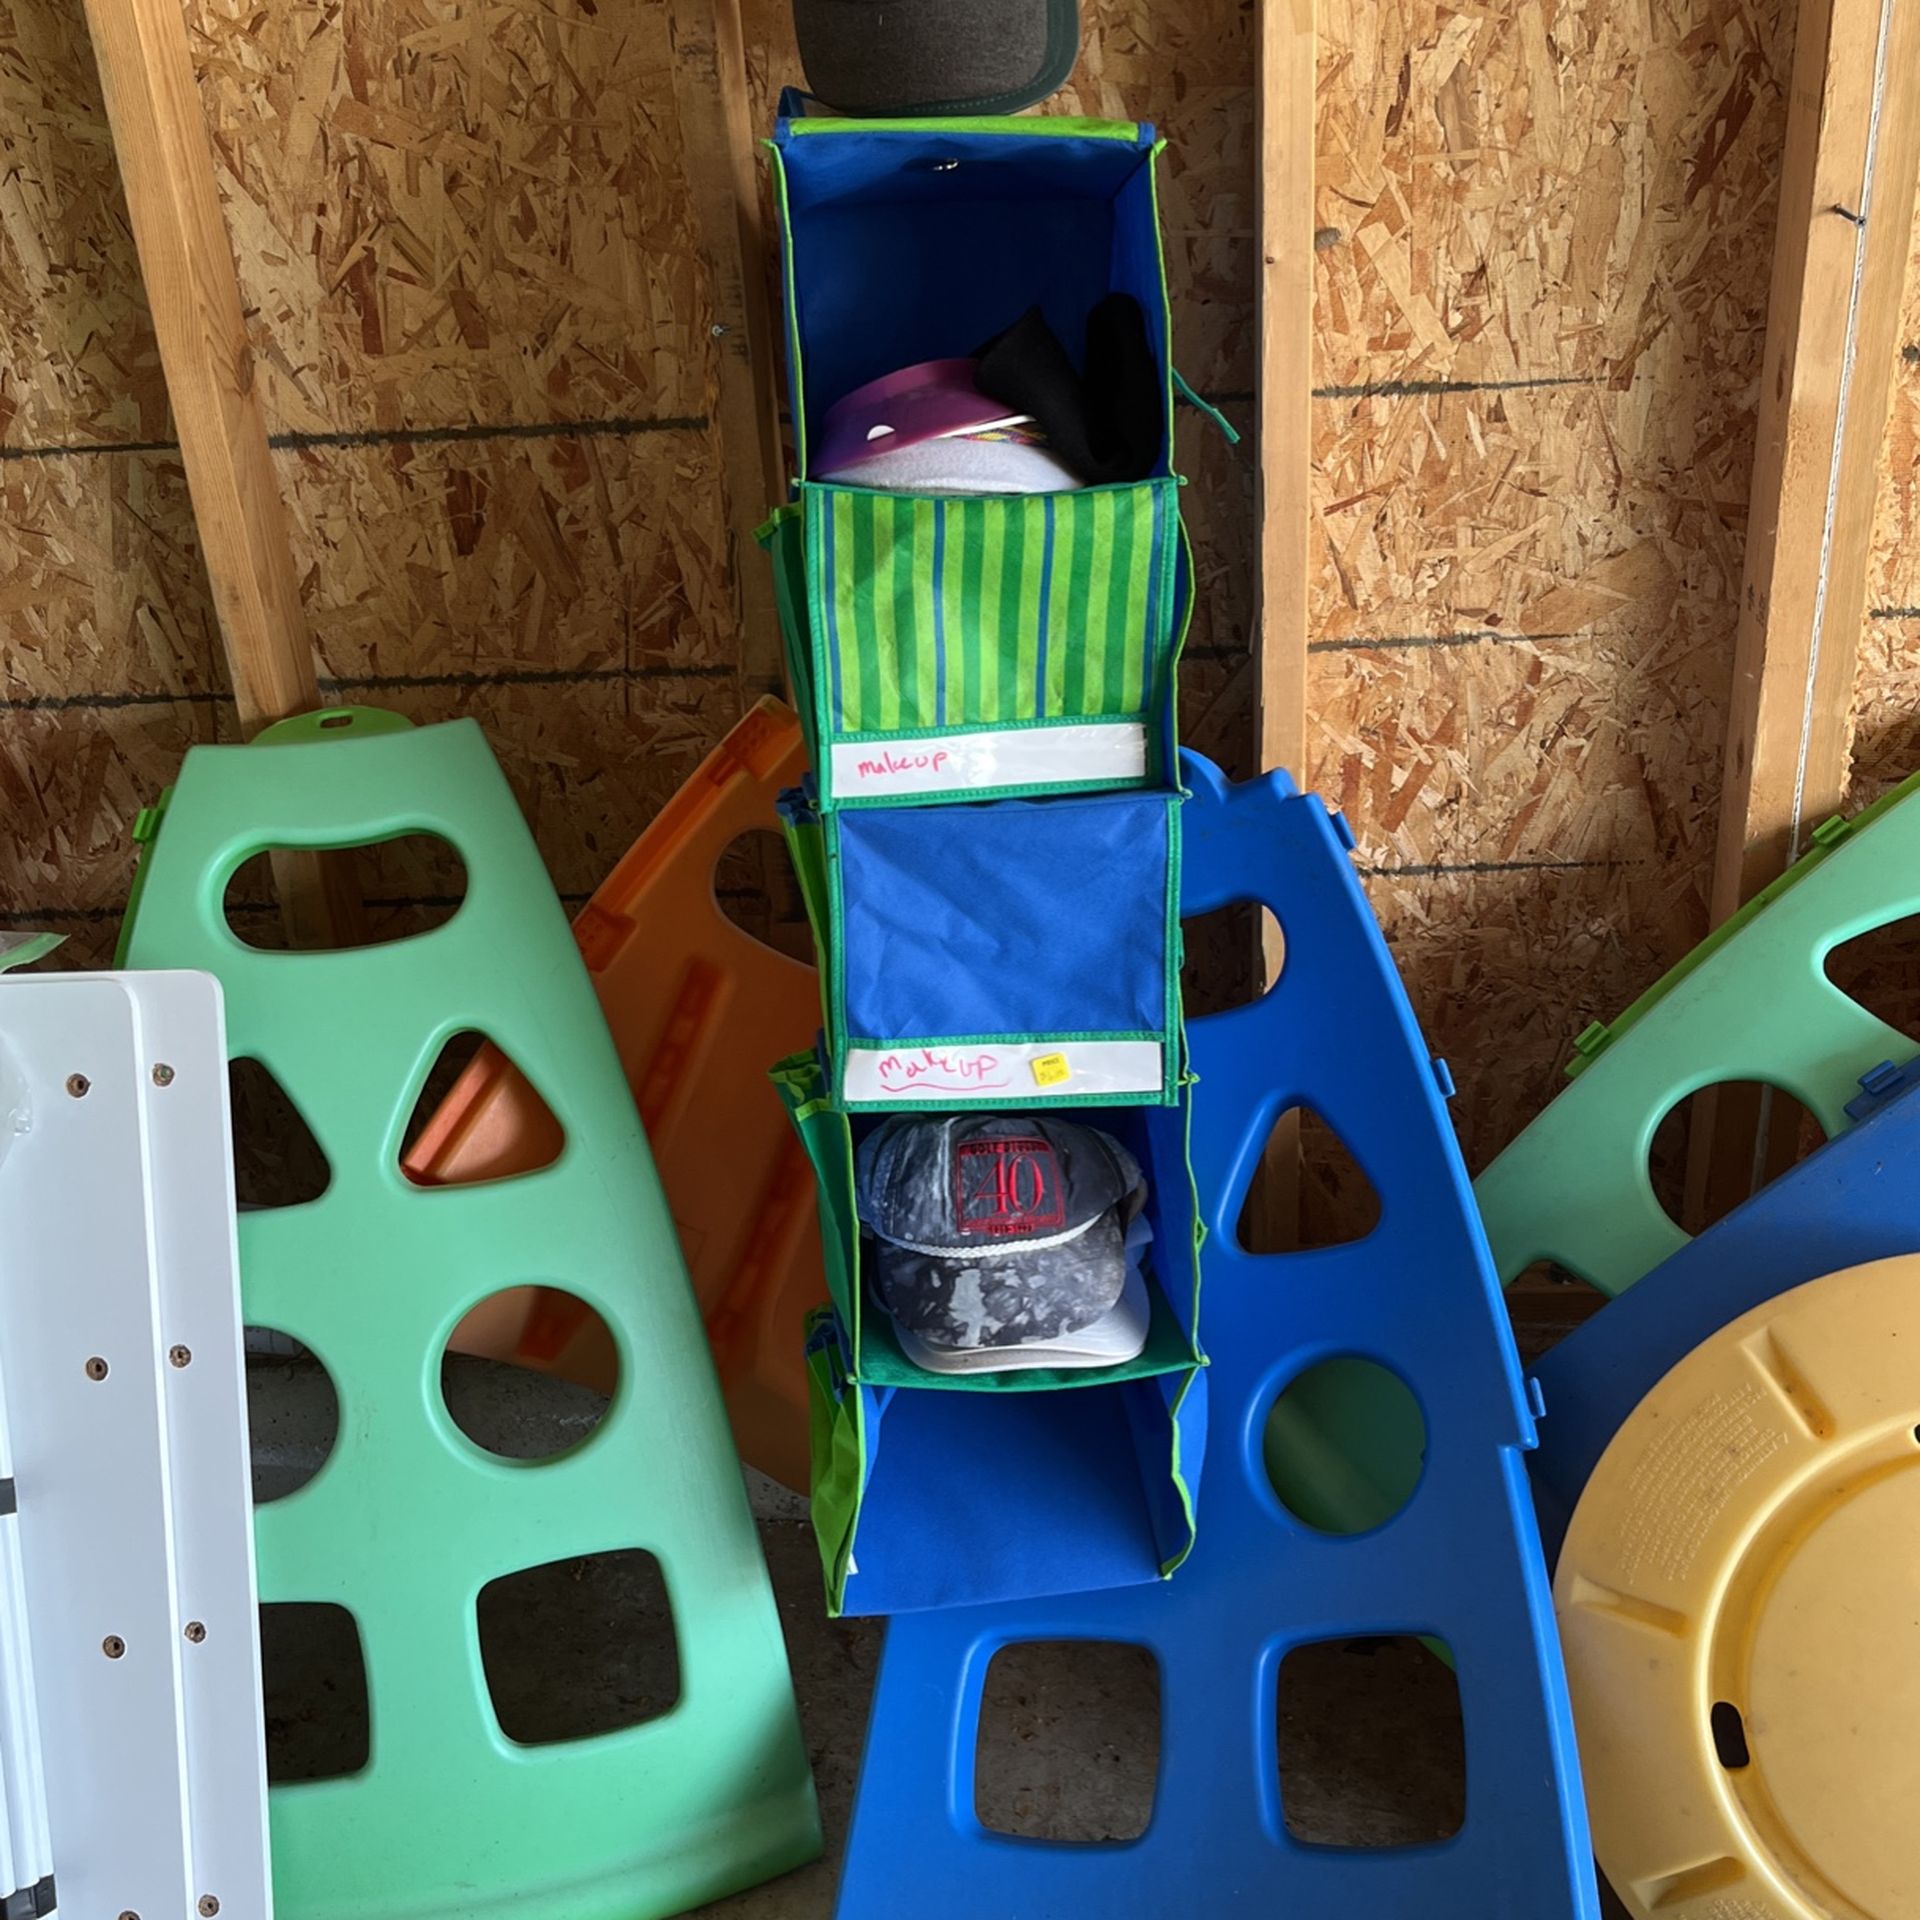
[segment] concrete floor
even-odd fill
[[[1347,1641],[1296,1653],[1283,1669],[1279,1736],[1287,1818],[1302,1839],[1328,1845],[1403,1844],[1442,1838],[1459,1824],[1463,1787],[1457,1696],[1449,1669],[1414,1641]],[[978,1811],[989,1826],[1062,1841],[1112,1839],[1139,1832],[1151,1803],[1157,1743],[1157,1685],[1151,1658],[1135,1648],[1039,1645],[1003,1653],[990,1675],[979,1757]],[[483,1645],[503,1724],[511,1712],[587,1732],[612,1704],[625,1724],[671,1702],[677,1681],[663,1591],[645,1555],[603,1569],[573,1563],[483,1604]],[[716,1920],[824,1920],[831,1914],[838,1856],[846,1833],[882,1630],[876,1621],[829,1622],[821,1602],[819,1564],[801,1500],[751,1473],[753,1501],[778,1600],[827,1837],[826,1857],[792,1875],[699,1910]],[[266,1622],[269,1751],[276,1778],[351,1770],[366,1733],[351,1651],[313,1610]],[[516,1457],[538,1456],[583,1437],[598,1417],[598,1396],[515,1369],[455,1357],[445,1377],[450,1409],[474,1439]],[[334,1415],[325,1372],[301,1359],[255,1359],[248,1369],[257,1497],[272,1498],[311,1476],[330,1445]]]

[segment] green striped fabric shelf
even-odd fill
[[[1169,772],[1182,558],[1175,480],[1029,496],[940,497],[807,483],[765,531],[775,557],[790,676],[808,717],[824,805],[845,806],[1163,785]]]

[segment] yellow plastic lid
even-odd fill
[[[1642,1401],[1606,1450],[1575,1513],[1554,1584],[1599,1862],[1629,1911],[1648,1920],[1920,1920],[1920,1436],[1920,1255],[1851,1268],[1795,1289],[1740,1318],[1694,1349]]]

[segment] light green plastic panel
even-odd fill
[[[152,845],[128,951],[134,966],[207,968],[224,983],[231,1050],[267,1065],[312,1127],[332,1167],[332,1184],[317,1202],[240,1218],[247,1318],[294,1336],[325,1362],[340,1395],[339,1439],[316,1478],[255,1516],[262,1601],[337,1602],[356,1617],[367,1666],[372,1758],[357,1776],[273,1788],[271,1826],[279,1920],[646,1920],[675,1914],[800,1864],[820,1850],[816,1811],[774,1604],[683,1262],[630,1095],[559,902],[480,729],[470,720],[415,730],[305,730],[285,744],[193,748]],[[507,1740],[493,1715],[477,1635],[476,1596],[494,1578],[556,1560],[637,1547],[661,1563],[678,1633],[682,1693],[663,1718],[589,1740],[526,1747]],[[535,1281],[565,1287],[601,1312],[620,1351],[621,1384],[601,1426],[573,1452],[537,1464],[482,1453],[452,1423],[439,1392],[442,1350],[463,1313],[494,1290]],[[469,894],[449,922],[412,940],[344,953],[254,951],[233,937],[220,913],[225,882],[243,860],[267,846],[342,847],[410,833],[442,835],[467,864]],[[401,1131],[444,1041],[466,1028],[490,1034],[538,1086],[566,1130],[564,1153],[548,1170],[487,1185],[420,1190],[399,1172]]]
[[[1802,1102],[1831,1136],[1851,1124],[1844,1110],[1862,1075],[1883,1060],[1906,1061],[1915,1044],[1836,988],[1823,972],[1826,955],[1842,943],[1920,909],[1920,797],[1912,780],[1865,815],[1823,826],[1810,853],[1763,897],[1640,999],[1611,1029],[1585,1036],[1576,1080],[1482,1173],[1475,1187],[1499,1276],[1509,1282],[1537,1259],[1552,1260],[1611,1296],[1676,1252],[1688,1238],[1655,1197],[1648,1168],[1653,1133],[1668,1111],[1699,1089],[1727,1081],[1766,1081]]]

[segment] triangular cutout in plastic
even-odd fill
[[[1824,970],[1829,981],[1843,993],[1910,1040],[1920,1044],[1920,915],[1902,916],[1835,946],[1825,955]]]
[[[331,1184],[332,1168],[315,1134],[277,1077],[258,1058],[242,1057],[229,1062],[236,1202],[242,1210],[259,1211],[309,1203],[321,1197]]]
[[[1249,1189],[1235,1232],[1242,1249],[1259,1255],[1316,1250],[1365,1239],[1380,1223],[1380,1198],[1363,1168],[1332,1127],[1311,1107],[1296,1105],[1285,1109],[1276,1119],[1262,1154],[1262,1166]],[[1287,1206],[1289,1155],[1298,1154],[1297,1205]]]
[[[422,1081],[402,1137],[399,1162],[408,1180],[421,1187],[466,1186],[534,1173],[554,1165],[565,1148],[565,1132],[550,1105],[500,1047],[477,1030],[465,1029],[448,1038]]]

